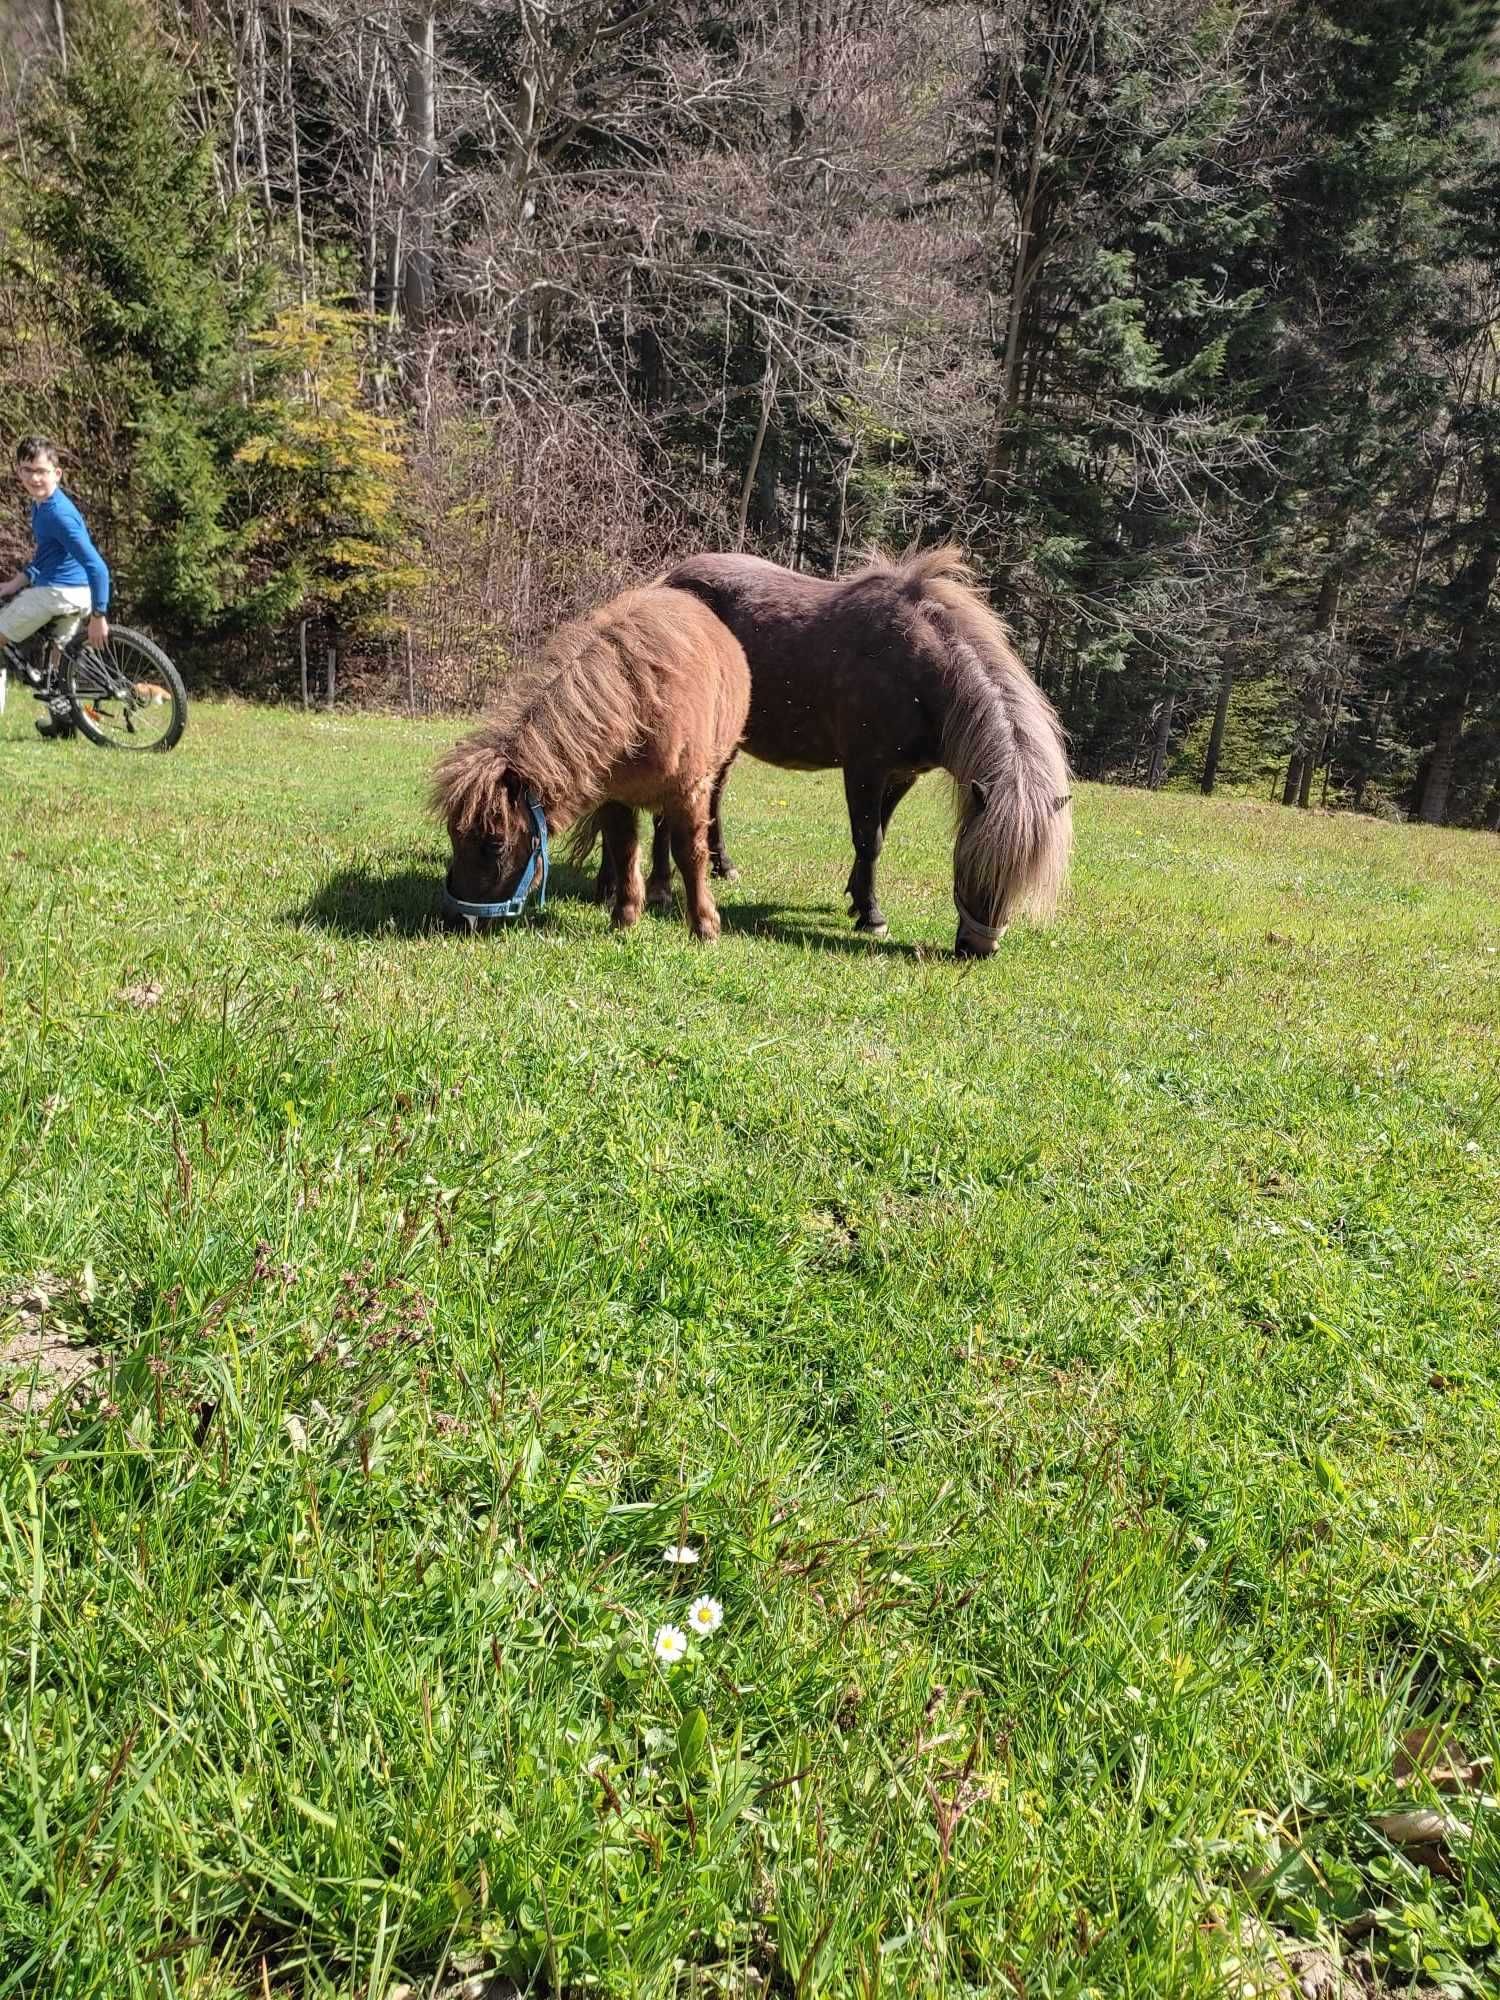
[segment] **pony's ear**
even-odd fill
[[[973,780],[970,787],[972,799],[975,810],[982,813],[986,809],[989,802],[991,787],[986,781]]]

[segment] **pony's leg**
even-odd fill
[[[853,907],[856,931],[877,937],[886,935],[888,924],[876,900],[875,873],[888,814],[883,810],[887,787],[885,772],[856,771],[845,768],[845,792],[856,859],[847,887]]]
[[[650,909],[671,910],[675,901],[671,881],[671,850],[669,829],[664,815],[658,813],[653,819],[651,867],[646,889],[646,903]]]
[[[606,842],[602,846],[601,858],[595,884],[594,901],[599,904],[613,903],[616,886],[614,865]]]
[[[708,885],[709,840],[707,802],[701,798],[692,805],[667,816],[672,852],[684,882],[687,919],[696,937],[705,942],[715,941],[720,935],[720,918]]]
[[[616,928],[629,928],[639,920],[644,904],[644,890],[639,863],[637,818],[635,809],[612,802],[604,810],[602,816],[604,840],[609,861],[614,871],[615,888],[611,920]]]
[[[881,846],[895,809],[916,782],[915,776],[891,778],[886,783],[882,797],[880,816],[880,840]],[[856,896],[856,877],[858,866],[857,861],[846,885],[846,894],[853,904]]]
[[[731,882],[740,880],[739,871],[729,857],[724,845],[720,809],[722,797],[737,751],[723,764],[716,776],[710,793],[708,834],[712,876]]]
[[[904,776],[888,781],[883,794],[881,813],[881,830],[883,836],[898,805],[916,783],[916,776]]]

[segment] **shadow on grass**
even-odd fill
[[[926,946],[888,939],[877,939],[853,932],[851,922],[836,905],[793,905],[764,901],[739,900],[719,905],[724,932],[760,935],[788,944],[868,958],[873,955],[898,956],[917,961],[947,955],[943,946]]]
[[[287,913],[286,921],[351,936],[396,935],[446,935],[441,918],[441,866],[409,867],[384,872],[368,867],[345,867],[330,876],[306,904]],[[945,943],[928,946],[857,936],[836,904],[798,905],[738,899],[719,904],[724,933],[763,936],[781,943],[856,956],[895,955],[915,961],[949,956]],[[595,904],[594,876],[563,864],[551,869],[548,900]],[[680,899],[674,910],[647,912],[648,920],[682,922]]]
[[[388,935],[446,935],[441,917],[442,865],[422,868],[409,867],[388,872],[361,866],[341,869],[328,878],[306,904],[287,913],[286,921],[352,936]],[[547,900],[594,901],[593,877],[564,865],[550,869]]]

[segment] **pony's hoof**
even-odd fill
[[[634,927],[640,919],[641,909],[617,908],[611,912],[611,925],[613,929],[624,931]]]
[[[712,944],[717,943],[720,937],[721,928],[719,923],[716,919],[711,925],[707,923],[692,926],[694,936],[697,941],[704,944]]]
[[[646,901],[646,908],[655,912],[669,913],[675,911],[675,897],[673,891],[669,888],[648,890]]]
[[[740,870],[733,864],[726,861],[721,864],[717,863],[713,865],[711,872],[713,878],[732,884],[738,882],[741,878]]]
[[[887,921],[882,917],[869,918],[861,916],[856,918],[855,925],[856,933],[877,940],[888,936],[889,927]]]

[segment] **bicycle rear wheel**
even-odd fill
[[[175,666],[154,642],[142,634],[123,627],[114,627],[102,652],[85,645],[72,652],[67,661],[65,684],[78,730],[97,746],[118,749],[164,752],[173,748],[183,734],[187,717],[187,694]]]

